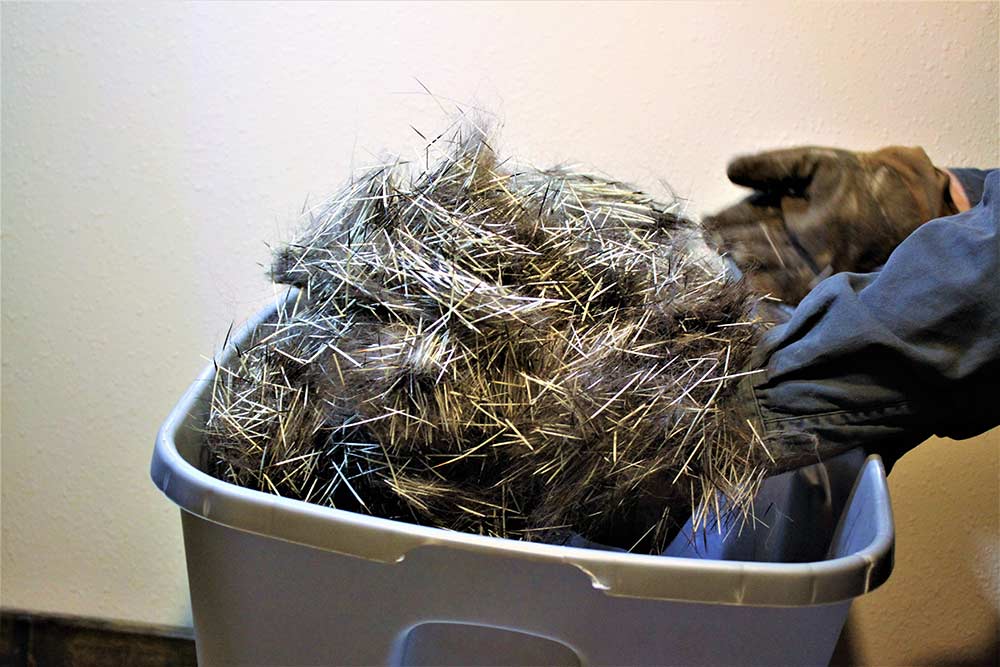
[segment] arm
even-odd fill
[[[771,331],[758,349],[755,362],[764,372],[749,376],[747,383],[755,419],[773,442],[804,433],[816,436],[819,456],[861,444],[884,455],[888,464],[933,434],[955,438],[971,437],[1000,423],[1000,172],[990,172],[981,202],[973,210],[924,224],[897,247],[881,270],[870,273],[840,273],[822,282],[800,303],[789,322]]]
[[[952,168],[942,170],[948,175],[950,182],[950,190],[951,198],[960,213],[978,204],[982,198],[985,184],[985,180],[990,171],[986,170],[967,168]]]

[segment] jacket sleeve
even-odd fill
[[[818,437],[820,450],[860,446],[882,454],[888,465],[933,434],[954,438],[972,437],[1000,423],[1000,172],[994,171],[987,176],[981,203],[967,212],[925,223],[898,246],[882,269],[868,274],[840,273],[822,282],[801,302],[787,323],[769,332],[756,352],[755,367],[766,369],[750,380],[757,414],[770,435],[810,433]]]

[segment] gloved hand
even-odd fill
[[[888,147],[871,153],[858,153],[832,148],[800,147],[740,157],[730,163],[727,174],[732,182],[756,189],[747,199],[704,220],[708,239],[720,252],[728,253],[756,289],[796,305],[815,284],[830,274],[843,271],[868,272],[883,264],[895,247],[923,222],[959,212],[949,193],[949,174],[934,167],[922,148]]]

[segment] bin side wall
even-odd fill
[[[508,559],[485,559],[479,555],[457,551],[419,550],[399,563],[385,564],[347,557],[234,530],[185,513],[183,519],[199,655],[204,664],[268,662],[278,664],[405,664],[408,634],[423,623],[454,623],[513,631],[489,634],[494,664],[516,661],[517,657],[544,655],[560,664],[572,664],[572,654],[582,664],[825,664],[832,653],[850,603],[792,608],[774,608],[700,604],[611,597],[596,589],[581,571],[561,564]],[[419,659],[445,664],[459,658],[454,654],[434,653],[435,649],[422,645]],[[521,635],[552,640],[553,646],[543,648]],[[457,628],[441,635],[456,638],[467,632]]]

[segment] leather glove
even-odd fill
[[[923,222],[959,212],[949,193],[949,174],[934,167],[923,149],[893,146],[865,154],[832,148],[804,147],[773,151],[735,158],[727,168],[730,181],[757,190],[749,198],[704,220],[708,240],[718,251],[728,253],[757,290],[796,305],[815,284],[832,273],[844,271],[868,272],[883,264],[895,247]]]

